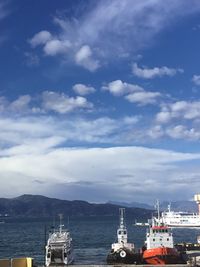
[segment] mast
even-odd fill
[[[120,228],[125,228],[124,220],[125,208],[121,208],[119,209],[120,215]]]
[[[118,243],[122,245],[123,247],[125,243],[126,245],[127,243],[127,229],[126,229],[124,216],[125,212],[125,208],[121,208],[119,209],[120,217],[120,223],[119,227],[117,231]]]
[[[65,225],[62,224],[63,214],[59,214],[60,222],[59,229],[60,235],[62,232],[62,227]]]
[[[156,205],[155,206],[157,210],[158,219],[158,223],[160,226],[160,212],[159,201],[157,198]]]

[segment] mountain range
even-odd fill
[[[196,213],[199,210],[195,201],[187,201],[183,200],[181,201],[171,201],[173,202],[164,201],[160,203],[160,210],[163,211],[168,209],[168,205],[170,204],[171,206],[171,210],[175,211],[194,212]],[[130,203],[125,202],[109,201],[108,203],[116,205],[118,205],[126,207],[135,207],[142,208],[150,210],[155,210],[155,206],[153,205],[143,203],[135,202],[128,202]]]
[[[44,196],[36,195],[24,195],[14,198],[0,198],[0,214],[3,215],[8,214],[8,217],[23,217],[27,218],[34,217],[52,217],[58,214],[64,214],[64,216],[118,216],[121,205],[115,205],[110,203],[100,204],[89,203],[85,201],[77,200],[72,201],[56,199],[57,198],[49,198]],[[152,211],[147,209],[144,209],[136,207],[126,207],[126,216],[130,216],[134,219],[146,219],[151,217]]]
[[[68,200],[64,200],[37,195],[30,195],[26,194],[15,198],[0,198],[0,213],[2,217],[6,214],[8,214],[8,217],[23,217],[27,218],[48,217],[52,217],[60,213],[66,216],[118,216],[120,207],[126,207],[126,215],[130,216],[134,219],[142,220],[146,220],[151,217],[155,209],[155,207],[151,205],[143,203],[133,202],[129,203],[121,202],[109,202],[104,204],[100,204],[90,203],[85,201],[79,200],[70,201]],[[184,211],[197,212],[197,206],[195,202],[191,201],[177,201],[175,202],[171,202],[171,209],[178,211]],[[166,210],[169,203],[165,201],[160,204],[160,210]]]

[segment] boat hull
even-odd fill
[[[117,251],[112,251],[108,254],[107,259],[107,264],[137,264],[142,263],[142,255],[133,251],[131,251],[129,250],[124,248]]]
[[[159,247],[160,248],[156,248],[145,250],[143,253],[143,260],[148,264],[154,265],[158,265],[175,264],[184,263],[184,261],[181,256],[180,254],[175,248]]]

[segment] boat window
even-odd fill
[[[155,239],[152,240],[155,241]]]
[[[169,241],[169,238],[167,238],[167,241]]]
[[[124,235],[126,235],[126,231],[124,231]]]
[[[121,231],[119,231],[120,236],[121,235]]]

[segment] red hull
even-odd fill
[[[145,250],[143,254],[143,258],[147,264],[156,265],[175,264],[180,263],[181,260],[179,252],[174,248],[160,247],[161,248],[156,248]]]

